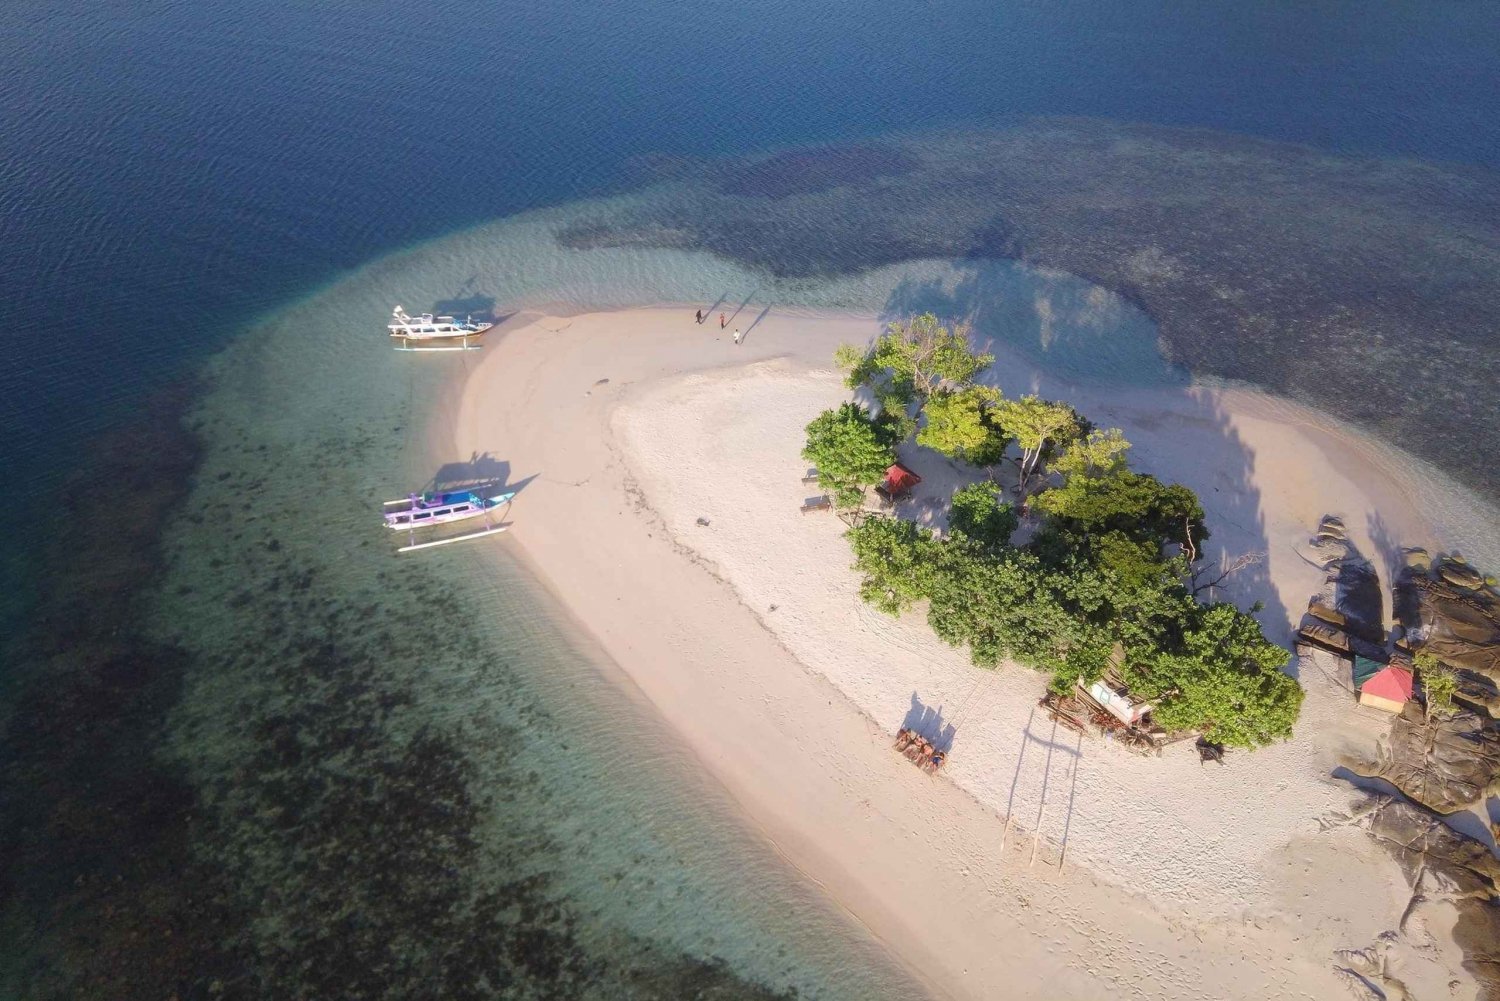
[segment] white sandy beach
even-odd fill
[[[880,329],[873,317],[770,314],[750,328],[744,345],[678,307],[559,317],[520,314],[495,333],[455,404],[436,418],[431,445],[434,465],[484,457],[505,464],[519,491],[502,548],[519,553],[781,851],[943,996],[1035,998],[1332,998],[1355,988],[1334,957],[1396,928],[1410,894],[1394,863],[1360,829],[1320,826],[1359,797],[1331,774],[1340,750],[1369,748],[1386,719],[1358,707],[1318,662],[1299,665],[1307,698],[1294,740],[1253,754],[1231,753],[1225,766],[1201,765],[1189,743],[1150,759],[1057,729],[1034,707],[1045,680],[1015,667],[983,672],[932,636],[920,613],[895,621],[860,603],[842,523],[828,514],[800,515],[803,427],[820,410],[848,397],[830,360],[839,341],[865,342]],[[1099,425],[1124,428],[1136,467],[1195,488],[1207,507],[1213,553],[1265,552],[1265,563],[1233,581],[1227,595],[1245,605],[1259,599],[1268,634],[1285,641],[1323,575],[1298,552],[1323,514],[1340,514],[1359,548],[1382,568],[1400,544],[1446,548],[1462,541],[1378,449],[1307,410],[1243,389],[1107,389],[1056,382],[1014,357],[995,365],[999,386],[1069,400]],[[1449,980],[1467,980],[1449,936],[1450,911],[1420,910],[1391,955],[1416,997],[1447,996]],[[927,777],[889,749],[895,729],[925,711],[954,728],[951,763],[940,778]],[[929,452],[907,459],[925,480],[907,511],[920,518],[940,508],[960,473]]]

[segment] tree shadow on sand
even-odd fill
[[[891,292],[880,314],[888,322],[929,311],[948,321],[970,323],[976,344],[997,354],[997,361],[980,379],[1012,397],[1030,394],[1077,404],[1084,415],[1101,427],[1120,426],[1135,445],[1130,454],[1132,468],[1190,487],[1202,499],[1211,536],[1201,547],[1202,578],[1208,581],[1243,554],[1268,554],[1272,549],[1255,474],[1256,452],[1241,436],[1215,394],[1190,387],[1185,375],[1161,357],[1149,325],[1133,306],[1072,276],[1030,273],[1009,261],[972,259],[955,262],[948,280],[904,280]],[[1271,640],[1289,646],[1296,626],[1270,575],[1270,560],[1264,559],[1241,568],[1199,596],[1200,600],[1231,601],[1243,607],[1262,606],[1257,616]],[[950,462],[930,451],[914,447],[901,458],[925,478],[917,496],[898,514],[939,529],[947,518],[939,511],[952,488],[983,478],[983,471]],[[1112,392],[1122,382],[1130,389],[1142,387],[1155,391],[1147,408],[1129,406],[1129,396]],[[1290,655],[1287,670],[1295,676],[1297,667]]]

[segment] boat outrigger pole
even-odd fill
[[[506,531],[509,525],[494,523],[493,516],[495,509],[508,504],[514,496],[514,491],[485,496],[470,490],[459,491],[409,495],[406,499],[386,502],[386,508],[399,508],[385,514],[384,519],[388,528],[408,531],[409,543],[396,551],[402,553],[486,537]],[[485,527],[481,530],[420,543],[416,541],[415,535],[417,528],[434,528],[479,517],[483,518]]]
[[[411,536],[413,540],[412,544],[399,548],[397,552],[402,553],[485,537],[507,531],[509,525],[490,527],[482,531],[459,536],[419,543],[414,543],[414,529]]]

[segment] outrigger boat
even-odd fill
[[[461,323],[451,316],[434,316],[429,312],[412,318],[399,305],[394,308],[392,321],[388,326],[390,336],[396,340],[396,351],[452,351],[479,350],[482,346],[478,339],[494,324],[489,322],[475,322],[470,315]]]
[[[385,524],[389,529],[409,532],[410,543],[397,550],[401,553],[484,537],[506,531],[508,525],[493,525],[490,520],[491,512],[509,502],[515,495],[514,491],[487,496],[471,491],[413,493],[403,500],[385,502],[387,510],[384,514]],[[420,543],[415,543],[415,530],[453,523],[478,517],[485,518],[485,529],[467,534]]]

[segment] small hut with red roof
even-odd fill
[[[1413,674],[1411,670],[1394,663],[1381,668],[1364,681],[1360,688],[1359,703],[1393,713],[1401,713],[1413,695]]]
[[[887,468],[884,481],[876,487],[876,492],[889,502],[894,502],[911,491],[921,480],[921,476],[898,462]]]

